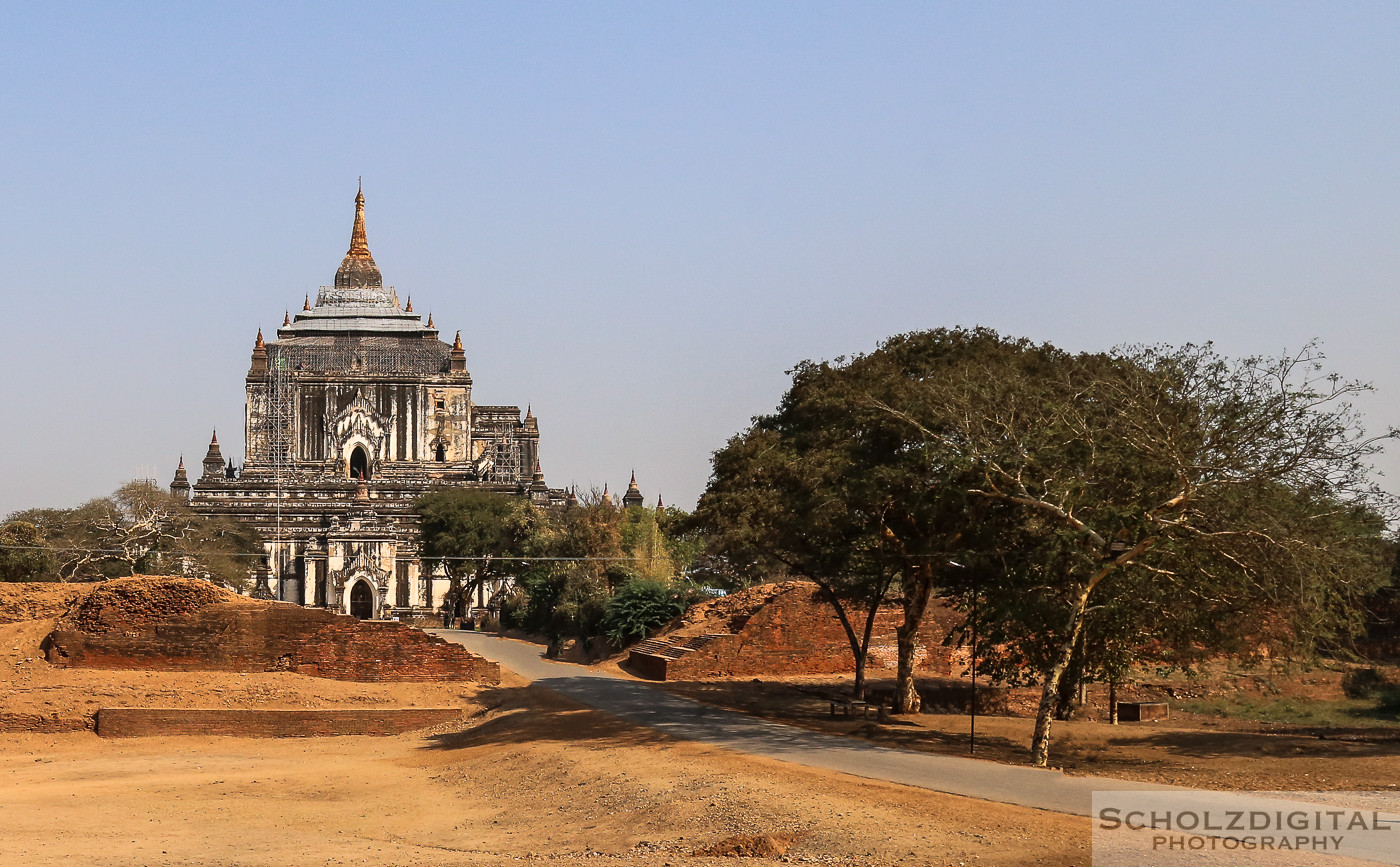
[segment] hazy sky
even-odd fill
[[[867,351],[893,332],[977,323],[1080,350],[1131,342],[1215,341],[1228,354],[1280,353],[1319,337],[1336,369],[1379,387],[1363,405],[1374,428],[1400,423],[1400,5],[1393,3],[647,3],[5,4],[0,38],[0,515],[25,506],[72,506],[144,474],[168,483],[180,454],[196,465],[215,426],[226,453],[241,461],[243,385],[254,337],[330,280],[348,244],[357,176],[364,176],[370,246],[386,279],[448,335],[461,328],[478,403],[532,403],[541,423],[543,468],[551,485],[623,485],[634,467],[645,496],[690,507],[705,485],[711,452],[780,397],[794,362]],[[1386,458],[1387,486],[1400,491],[1400,456]]]

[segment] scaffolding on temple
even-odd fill
[[[271,469],[275,484],[275,513],[274,562],[270,564],[273,573],[279,582],[284,577],[288,561],[282,530],[282,503],[284,496],[284,486],[293,463],[294,412],[295,388],[293,382],[293,374],[286,358],[274,349],[270,354],[270,373],[267,384],[267,410],[264,415],[264,459]]]
[[[490,462],[483,476],[484,481],[496,483],[518,484],[522,477],[522,454],[521,443],[516,438],[511,428],[504,428],[493,437],[489,446]]]

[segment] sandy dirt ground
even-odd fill
[[[52,620],[0,623],[0,710],[78,719],[104,706],[201,707],[462,707],[466,720],[403,736],[265,739],[178,737],[105,740],[88,732],[0,735],[0,865],[256,865],[586,863],[628,865],[735,864],[734,858],[696,854],[711,851],[766,853],[792,863],[939,865],[1089,864],[1089,820],[814,771],[672,739],[588,709],[509,675],[498,688],[467,684],[360,684],[275,672],[255,674],[76,670],[51,667],[38,648]]]
[[[737,835],[768,836],[790,862],[845,864],[1088,864],[1088,820],[812,771],[670,739],[512,680],[476,696],[483,713],[468,722],[393,738],[250,739],[193,737],[104,740],[88,733],[0,736],[0,863],[126,865],[422,864],[587,863],[630,865],[736,863],[693,854]]]

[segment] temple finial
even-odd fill
[[[356,210],[353,227],[351,244],[346,256],[372,258],[367,243],[364,214],[365,201],[361,187],[355,199]]]
[[[309,311],[312,309],[309,300],[309,293],[305,297],[303,311]]]
[[[284,320],[283,327],[287,327],[291,325],[291,321],[289,311],[284,311]]]
[[[430,312],[428,318],[427,326],[430,330],[435,327],[432,312]]]
[[[265,349],[265,344],[261,328],[258,329],[254,350]]]
[[[411,296],[412,295],[408,296],[407,304],[405,308],[405,312],[413,312],[413,308],[412,303]]]
[[[463,346],[461,341],[460,330],[455,333],[456,334],[453,346],[453,351],[463,351]]]

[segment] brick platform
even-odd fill
[[[460,719],[463,713],[461,708],[426,708],[319,710],[104,708],[97,713],[96,732],[101,737],[129,737],[187,735],[261,737],[310,737],[363,735],[380,736],[395,735]]]
[[[209,671],[290,671],[326,678],[355,681],[456,681],[499,683],[499,666],[461,647],[402,624],[385,621],[361,621],[345,615],[283,603],[260,603],[226,594],[221,601],[212,598],[179,606],[163,604],[159,611],[126,618],[120,598],[99,608],[101,591],[95,591],[72,615],[59,622],[43,644],[47,660],[55,666],[127,670]]]

